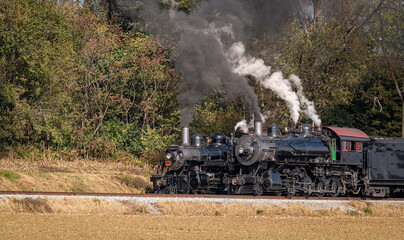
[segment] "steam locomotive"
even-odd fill
[[[370,137],[362,131],[354,128],[326,127],[315,127],[305,124],[284,135],[279,135],[279,128],[276,124],[269,125],[266,134],[262,132],[262,122],[256,121],[254,125],[254,134],[235,134],[229,137],[217,132],[210,137],[204,138],[200,133],[193,134],[189,145],[189,128],[182,128],[182,145],[171,145],[165,151],[164,159],[159,162],[156,174],[151,177],[154,192],[158,193],[179,194],[250,194],[259,195],[263,194],[292,196],[296,195],[309,196],[341,196],[356,195],[374,197],[402,196],[404,191],[404,138],[394,138]]]

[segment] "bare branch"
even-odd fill
[[[379,112],[382,112],[383,108],[383,107],[380,102],[379,98],[375,97],[374,98],[374,103],[373,108],[377,108],[376,107],[377,104],[380,108]]]
[[[299,2],[300,1],[295,1],[294,3],[299,20],[302,24],[304,32],[307,34],[308,32],[308,26],[309,24],[302,8]]]
[[[355,28],[356,25],[352,26],[352,28],[351,29],[347,31],[347,36],[352,30],[352,33],[354,33],[356,32],[364,26],[373,16],[373,15],[379,11],[381,7],[384,3],[385,0],[380,0],[380,1],[377,7],[366,17],[364,19],[359,25]]]
[[[398,79],[396,77],[392,68],[392,65],[387,56],[385,44],[385,39],[384,24],[383,20],[380,14],[378,14],[378,17],[380,21],[380,27],[382,42],[381,40],[382,46],[382,48],[383,56],[390,71],[398,94],[402,102],[404,103],[404,99],[402,91],[404,91],[404,89],[402,90],[401,91],[398,83]]]
[[[369,96],[373,98],[373,108],[376,108],[376,106],[379,106],[379,112],[382,112],[383,108],[382,104],[381,104],[380,100],[377,96],[366,92],[360,89],[344,84],[344,86],[345,86],[355,91],[362,93],[364,95],[365,95]]]

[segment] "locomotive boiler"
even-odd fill
[[[182,144],[169,146],[166,150],[164,159],[159,162],[157,173],[151,177],[155,192],[164,193],[241,194],[303,195],[332,196],[361,195],[365,196],[382,197],[401,194],[404,189],[404,139],[398,138],[384,138],[370,137],[360,130],[351,128],[327,127],[320,127],[314,128],[310,125],[305,124],[281,136],[278,126],[272,123],[264,134],[261,122],[257,121],[254,124],[254,133],[227,137],[222,133],[216,133],[206,139],[199,134],[194,134],[189,145],[189,129],[184,127]]]

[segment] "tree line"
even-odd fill
[[[33,0],[3,0],[0,4],[0,149],[3,155],[15,154],[20,157],[42,158],[45,152],[55,157],[113,159],[119,161],[132,161],[141,164],[157,161],[164,146],[180,141],[179,108],[176,100],[178,83],[180,78],[174,69],[175,61],[172,50],[163,45],[159,39],[119,14],[119,7],[115,1]],[[259,33],[249,47],[256,50],[255,55],[263,59],[270,65],[286,73],[299,75],[303,81],[306,96],[315,103],[324,125],[335,125],[360,128],[370,135],[404,136],[403,119],[404,86],[403,71],[403,5],[400,1],[386,0],[377,1],[353,0],[334,1],[310,0],[313,14],[307,14],[300,2],[296,1],[296,13],[283,23],[279,36],[275,39]],[[212,92],[204,101],[197,105],[194,121],[191,125],[191,132],[210,134],[216,131],[231,133],[236,122],[251,116],[240,102],[229,102],[221,97],[224,93]],[[288,109],[283,102],[268,90],[262,89],[255,81],[251,80],[259,97],[260,108],[268,115],[267,123],[277,122],[281,127],[290,124]],[[204,1],[180,0],[178,11],[189,13]],[[301,122],[309,121],[302,116]]]

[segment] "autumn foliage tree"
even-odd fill
[[[172,69],[172,63],[167,59],[168,52],[155,38],[144,35],[122,31],[119,26],[103,21],[100,12],[91,11],[79,2],[48,0],[42,1],[6,0],[1,2],[0,19],[0,73],[1,79],[0,100],[0,137],[2,147],[6,149],[14,148],[24,155],[24,148],[29,147],[40,152],[49,149],[64,151],[77,156],[105,158],[118,157],[123,151],[139,157],[146,152],[161,150],[163,143],[157,140],[151,144],[149,140],[155,138],[170,139],[176,136],[177,106],[175,100],[177,79]]]

